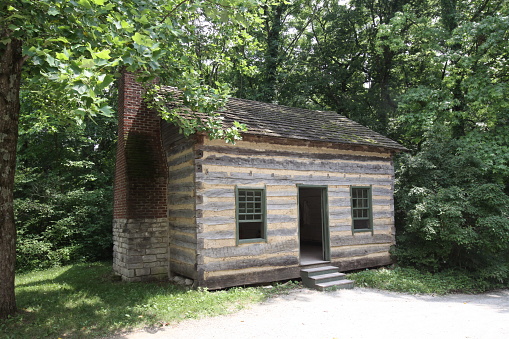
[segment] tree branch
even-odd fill
[[[30,56],[28,55],[26,55],[22,57],[19,62],[19,67],[21,68],[28,59],[30,59]]]
[[[179,3],[172,9],[162,18],[160,22],[161,24],[172,14],[181,6],[185,3],[189,1],[190,2],[193,0],[183,0]]]

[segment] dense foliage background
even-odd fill
[[[20,123],[20,136],[18,144],[18,157],[15,187],[15,213],[17,226],[17,267],[19,271],[50,267],[74,262],[103,260],[111,257],[112,245],[111,233],[112,211],[112,186],[115,155],[116,129],[116,118],[99,117],[82,124],[46,121],[44,107],[39,108],[26,92],[22,101],[23,113]]]
[[[230,84],[233,96],[301,107],[334,110],[397,140],[411,150],[397,158],[396,216],[398,237],[394,255],[398,263],[428,271],[463,270],[489,283],[509,283],[509,62],[509,4],[503,0],[380,0],[322,1],[294,0],[264,6],[257,10],[264,23],[237,33],[243,43],[232,45],[204,21],[197,25],[191,44],[195,51],[194,68],[203,78],[203,83],[213,86],[218,81]],[[111,188],[115,123],[105,118],[71,131],[65,126],[33,128],[25,128],[20,139],[16,199],[18,230],[18,268],[33,268],[79,260],[95,260],[109,255],[111,218]],[[24,119],[35,119],[29,104],[23,107]],[[220,59],[212,60],[211,55],[221,55]]]

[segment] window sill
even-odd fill
[[[237,245],[253,243],[258,243],[267,242],[267,240],[262,238],[256,238],[254,239],[238,239],[237,241]]]
[[[351,231],[355,234],[356,233],[366,233],[368,232],[373,233],[373,230],[371,229],[355,229],[357,230],[353,230]]]

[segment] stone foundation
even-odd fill
[[[169,251],[168,242],[169,231],[168,222],[167,218],[160,218],[156,219],[115,219],[113,223],[113,268],[115,273],[121,276],[122,280],[131,282],[157,280],[167,280],[169,276]]]

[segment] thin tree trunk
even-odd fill
[[[13,39],[6,45],[0,43],[0,320],[16,312],[16,304],[14,286],[16,247],[16,230],[14,221],[13,200],[14,176],[16,161],[16,149],[18,134],[18,124],[20,108],[19,95],[21,80],[22,50],[22,44],[20,40]],[[8,34],[0,31],[0,37],[4,37]]]
[[[287,5],[283,3],[275,6],[269,6],[266,11],[274,11],[266,17],[267,35],[267,48],[265,58],[265,78],[264,80],[265,84],[262,92],[264,93],[263,100],[267,102],[271,102],[275,99],[276,93],[276,86],[278,75],[278,68],[281,62],[281,48],[282,40],[281,33],[283,26],[283,14],[286,9]]]

